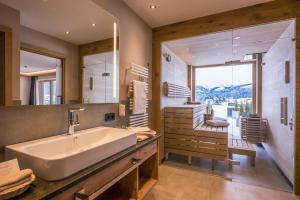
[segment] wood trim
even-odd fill
[[[296,194],[300,194],[300,11],[300,0],[276,0],[270,2],[242,8],[230,11],[207,16],[159,27],[153,29],[152,33],[153,45],[152,51],[153,59],[152,78],[154,91],[153,89],[153,127],[157,132],[161,132],[162,128],[161,114],[162,114],[160,99],[162,94],[160,85],[161,83],[161,46],[162,42],[190,37],[223,31],[257,25],[274,22],[282,20],[296,19],[296,74],[295,81],[296,79],[295,104],[295,172],[294,191]]]
[[[34,53],[51,57],[59,59],[61,59],[62,69],[62,79],[63,77],[62,84],[62,100],[61,104],[65,104],[69,101],[68,100],[66,89],[67,85],[66,74],[66,70],[68,67],[68,58],[65,54],[58,52],[54,51],[44,48],[29,44],[25,43],[21,43],[21,50],[22,50]]]
[[[196,95],[195,91],[194,87],[195,89],[195,83],[196,85],[195,79],[196,81],[196,73],[195,72],[196,70],[194,66],[192,69],[192,88],[193,86],[192,95],[192,101],[195,101],[196,100],[196,96],[194,95]]]
[[[253,113],[257,113],[257,101],[258,103],[257,98],[257,62],[253,62],[252,65],[252,111]]]
[[[188,101],[192,101],[193,97],[193,93],[192,95],[193,91],[192,93],[193,88],[192,81],[192,72],[193,68],[192,70],[193,67],[190,65],[186,66],[188,67],[187,79],[188,83],[188,88],[189,88],[191,92],[191,96],[189,98],[188,96]]]
[[[219,67],[230,66],[241,65],[252,64],[256,62],[254,61],[245,61],[243,62],[238,63],[226,64],[227,63],[219,64],[204,65],[200,66],[192,66],[195,68],[200,68],[215,67]]]
[[[13,105],[12,88],[12,44],[12,29],[8,27],[0,25],[0,31],[5,33],[5,57],[4,76],[4,85],[4,93],[3,91],[4,97],[0,97],[4,103],[5,106],[8,106]]]
[[[257,98],[256,107],[256,113],[258,113],[260,115],[262,112],[262,54],[257,54],[256,70],[256,87],[257,85],[256,92],[256,100]]]

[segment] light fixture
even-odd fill
[[[94,23],[93,22],[92,27],[96,27],[96,24]]]
[[[237,40],[241,38],[240,36],[233,37],[235,38],[233,39]]]
[[[65,34],[68,35],[71,33],[68,31],[66,31]]]
[[[117,76],[116,78],[117,74],[117,24],[115,21],[113,24],[113,97],[116,98],[117,98]]]
[[[20,75],[27,76],[35,76],[49,74],[56,73],[56,69],[52,69],[48,70],[35,71],[31,72],[20,72]]]
[[[152,9],[156,9],[158,7],[155,5],[150,5],[151,10]]]

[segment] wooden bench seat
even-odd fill
[[[254,148],[254,144],[248,141],[243,140],[239,139],[230,138],[229,140],[228,147],[229,158],[232,158],[232,154],[236,154],[248,156],[251,158],[251,165],[254,166],[255,166],[256,153],[256,149]]]
[[[201,105],[199,106],[191,106],[169,107],[165,108],[164,125],[164,143],[166,158],[168,158],[168,154],[171,153],[179,154],[188,156],[188,161],[191,165],[191,157],[199,157],[209,159],[213,161],[218,160],[225,161],[228,157],[228,131],[226,127],[217,127],[207,126],[203,121],[203,115],[205,111],[206,105]]]

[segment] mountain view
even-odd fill
[[[252,83],[248,84],[236,85],[219,87],[207,88],[198,84],[195,89],[196,95],[196,99],[200,101],[211,100],[213,100],[215,104],[216,103],[221,103],[225,102],[228,98],[232,99],[251,98],[252,96]]]

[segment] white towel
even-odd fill
[[[156,131],[149,129],[151,128],[145,127],[128,127],[128,130],[131,130],[135,132],[137,136],[137,141],[142,141],[154,136],[155,134],[156,136]]]
[[[133,114],[137,114],[146,113],[146,109],[147,97],[146,90],[147,84],[144,82],[133,80]]]

